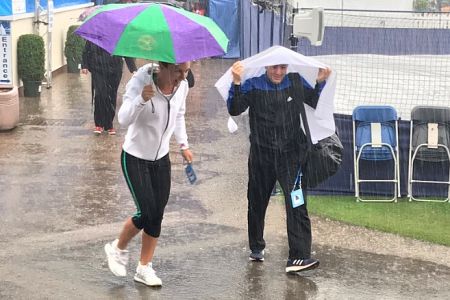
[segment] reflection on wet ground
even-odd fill
[[[383,255],[337,247],[331,243],[313,244],[315,255],[322,261],[319,269],[299,275],[286,275],[284,271],[287,255],[284,212],[282,201],[271,201],[266,224],[267,255],[264,263],[249,263],[246,227],[246,169],[248,148],[246,124],[237,119],[242,131],[232,135],[226,129],[227,115],[224,102],[212,86],[219,77],[231,64],[231,60],[206,60],[192,64],[197,83],[189,95],[187,111],[187,128],[195,158],[194,166],[199,180],[195,186],[189,185],[183,172],[183,165],[176,148],[170,153],[173,169],[172,194],[167,207],[162,233],[153,264],[163,281],[163,288],[153,289],[133,282],[132,277],[139,251],[139,238],[130,243],[131,258],[127,278],[116,278],[108,271],[103,251],[104,243],[116,237],[125,218],[134,213],[134,205],[121,173],[119,159],[125,129],[119,128],[117,136],[95,136],[91,133],[92,117],[89,78],[75,74],[62,74],[55,77],[52,89],[43,91],[41,98],[21,98],[21,123],[15,130],[0,133],[0,299],[254,299],[448,299],[450,295],[450,268],[436,263],[390,255]],[[130,75],[125,73],[120,92]]]

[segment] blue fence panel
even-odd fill
[[[343,54],[368,54],[391,55],[445,55],[450,54],[450,30],[446,29],[425,29],[403,28],[369,28],[335,27],[326,27],[323,43],[321,47],[311,46],[310,42],[306,39],[300,39],[298,47],[298,51],[306,56],[327,55],[332,54],[336,55]]]
[[[5,0],[7,1],[0,1],[0,16],[7,16],[12,14],[12,4],[10,0]]]
[[[241,11],[240,9],[241,17],[240,26],[241,30],[240,37],[240,56],[245,58],[251,56],[251,47],[249,47],[251,40],[251,22],[245,21],[246,20],[250,20],[251,16],[251,2],[247,1],[241,1]]]
[[[254,4],[250,1],[244,0],[246,1],[241,1],[241,27],[240,50],[241,58],[246,58],[262,51],[274,45],[279,45],[283,44],[284,25],[282,22],[282,17],[274,11],[267,9],[263,9],[259,6]]]
[[[250,8],[250,19],[248,20],[242,20],[242,22],[246,22],[244,21],[250,22],[250,32],[251,34],[248,42],[250,45],[250,56],[255,54],[258,53],[259,45],[259,33],[258,35],[259,29],[258,19],[259,15],[259,7],[256,5],[251,5]],[[244,48],[246,46],[245,42],[244,44]]]
[[[272,26],[273,28],[272,20],[273,12],[267,10],[263,10],[263,11],[259,13],[259,43],[258,52],[260,52],[272,46],[272,31],[273,33]]]
[[[84,4],[92,2],[93,1],[87,0],[55,0],[53,1],[54,5],[54,8],[57,8],[71,6],[75,5]],[[31,13],[35,11],[35,1],[33,0],[26,0],[26,11],[27,13]],[[40,5],[46,10],[47,6],[48,1],[46,0],[40,0]]]
[[[93,1],[89,0],[54,0],[54,7],[57,8],[63,7],[76,5],[89,3]],[[48,1],[43,1],[46,2]]]
[[[272,25],[273,23],[272,32],[272,45],[282,45],[284,44],[283,37],[283,29],[284,27],[282,23],[282,19],[280,15],[281,14],[274,13],[273,16]]]
[[[209,15],[218,25],[224,32],[227,36],[229,40],[229,44],[227,53],[222,57],[227,58],[236,58],[240,57],[239,17],[239,0],[209,0]]]
[[[266,49],[273,45],[278,45],[283,44],[284,25],[281,16],[274,11],[269,9],[265,9],[255,4],[250,0],[210,0],[209,5],[209,15],[227,35],[230,41],[228,52],[224,57],[227,58],[246,58]]]

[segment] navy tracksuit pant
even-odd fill
[[[265,241],[263,237],[264,231],[264,222],[266,211],[271,193],[277,179],[285,195],[285,204],[287,220],[287,231],[289,247],[289,259],[299,259],[310,258],[311,252],[311,225],[306,206],[306,191],[303,189],[305,204],[293,209],[290,194],[294,186],[303,155],[300,150],[291,151],[283,153],[278,150],[271,150],[253,145],[251,145],[248,166],[249,177],[248,188],[248,232],[250,249],[253,251],[263,250],[265,247]]]

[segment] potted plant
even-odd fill
[[[82,55],[85,45],[85,40],[73,32],[80,26],[76,25],[71,25],[68,29],[65,44],[64,52],[67,62],[67,71],[70,73],[79,73],[79,66],[82,60]]]
[[[41,36],[34,34],[26,34],[19,37],[17,44],[17,50],[18,72],[19,78],[23,81],[24,89],[24,96],[29,97],[35,97],[40,95],[40,87],[45,74],[45,52],[44,41]]]

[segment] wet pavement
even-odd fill
[[[116,238],[124,220],[134,212],[134,205],[121,173],[119,158],[125,130],[119,127],[117,136],[93,136],[93,117],[91,109],[89,77],[76,74],[61,74],[55,77],[51,90],[44,89],[40,98],[20,98],[21,121],[16,129],[0,133],[0,299],[450,299],[450,248],[375,232],[312,216],[314,255],[321,260],[321,268],[298,275],[285,275],[284,268],[287,256],[287,243],[283,203],[279,197],[274,197],[267,212],[266,227],[267,254],[264,263],[249,263],[246,227],[246,172],[248,148],[246,119],[238,120],[242,130],[230,135],[226,129],[227,115],[224,103],[212,86],[219,77],[231,64],[231,60],[206,60],[192,65],[197,81],[188,98],[187,119],[188,134],[194,154],[198,182],[191,187],[184,174],[181,158],[173,145],[171,155],[173,171],[172,193],[167,207],[161,236],[154,260],[154,266],[163,281],[163,287],[155,289],[134,282],[132,276],[139,254],[140,242],[138,237],[130,243],[130,261],[127,278],[115,278],[107,268],[103,247],[106,242]],[[129,74],[125,73],[120,89],[122,93]]]

